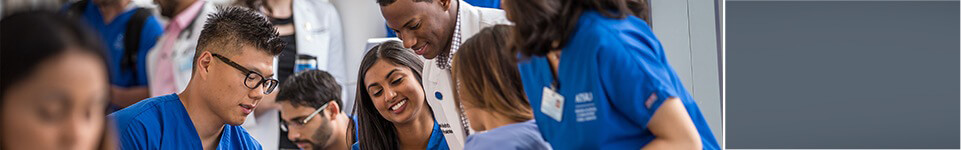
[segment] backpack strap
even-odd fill
[[[138,58],[138,53],[140,48],[141,34],[144,26],[147,20],[151,15],[151,10],[144,8],[136,8],[134,13],[130,20],[127,24],[127,29],[124,36],[124,53],[121,62],[121,66],[129,69],[135,72],[137,68],[136,64],[137,60],[143,58]]]

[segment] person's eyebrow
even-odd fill
[[[299,121],[307,117],[305,116],[298,116],[293,118],[292,118],[289,120],[287,121],[294,122]]]
[[[409,27],[409,25],[413,23],[415,19],[414,18],[410,18],[402,27],[407,28],[405,27]]]
[[[385,77],[385,79],[389,78],[391,75],[397,71],[399,71],[399,69],[394,69],[390,71]]]
[[[373,83],[367,86],[367,90],[371,90],[369,89],[375,86],[379,86],[379,83]]]
[[[272,74],[265,74],[261,71],[260,71],[261,69],[260,68],[256,68],[244,66],[244,68],[248,68],[248,70],[249,70],[264,76],[264,78],[270,78],[274,76],[273,72],[269,72]],[[251,68],[253,69],[250,69]]]

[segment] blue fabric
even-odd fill
[[[698,130],[704,149],[720,149],[707,123],[692,97],[685,89],[675,72],[668,63],[661,45],[645,21],[633,16],[622,19],[608,18],[593,10],[582,12],[576,27],[575,32],[562,48],[558,71],[558,75],[560,87],[558,93],[564,97],[561,120],[558,121],[544,114],[541,110],[543,89],[549,87],[554,80],[547,59],[543,57],[535,57],[519,62],[518,66],[521,74],[525,90],[532,106],[538,126],[544,138],[556,149],[640,149],[655,138],[647,126],[653,114],[666,98],[675,97],[680,99]],[[656,98],[648,102],[648,98],[656,93]]]
[[[122,13],[113,19],[109,24],[105,24],[103,17],[98,8],[93,2],[93,0],[88,0],[82,16],[83,20],[93,29],[97,32],[103,43],[107,48],[108,64],[110,75],[110,84],[122,87],[147,86],[148,82],[146,70],[146,62],[147,55],[150,50],[156,43],[159,38],[163,33],[163,29],[155,16],[151,16],[147,18],[142,29],[136,63],[136,70],[130,70],[121,66],[121,62],[125,49],[124,35],[127,29],[127,25],[135,12],[135,8]]]
[[[352,143],[356,143],[358,142],[360,137],[359,134],[359,128],[358,119],[356,115],[352,115],[348,114],[347,116],[351,118],[354,126],[354,137]]]
[[[437,125],[436,120],[433,125],[432,133],[431,134],[427,145],[426,150],[449,150],[449,148],[446,139],[440,129],[438,123]],[[359,143],[360,142],[355,142],[351,147],[352,150],[360,150]]]
[[[473,134],[467,137],[464,149],[467,150],[475,149],[482,150],[550,150],[551,148],[549,144],[542,137],[534,120],[506,125],[480,133]]]
[[[126,150],[159,149],[184,150],[198,150],[203,149],[202,143],[198,134],[185,108],[176,94],[171,94],[163,96],[145,99],[131,106],[113,113],[108,116],[116,121],[116,125],[121,145],[121,149]],[[223,129],[217,149],[222,150],[258,150],[262,149],[261,145],[240,126],[225,125]]]

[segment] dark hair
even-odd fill
[[[3,97],[10,86],[30,76],[38,65],[54,57],[71,50],[76,50],[96,55],[99,59],[103,60],[104,68],[107,68],[103,45],[93,33],[73,18],[67,17],[53,12],[39,11],[31,11],[13,14],[5,18],[0,21],[0,43],[4,43],[0,47],[0,58],[2,58],[0,65],[3,69],[2,75],[0,75],[0,97]],[[80,47],[77,49],[71,49],[68,47]]]
[[[468,98],[456,100],[472,104],[477,108],[500,114],[515,122],[523,122],[533,118],[532,110],[524,90],[516,63],[516,56],[505,47],[509,33],[510,25],[496,25],[491,27],[485,28],[464,42],[454,57],[452,72],[459,84],[459,96]]]
[[[648,0],[566,0],[562,1],[554,0],[511,0],[503,2],[508,18],[515,23],[510,46],[510,49],[526,56],[542,56],[553,50],[557,50],[567,43],[576,28],[576,25],[582,12],[586,10],[595,10],[607,17],[614,18],[624,18],[630,16],[635,16],[642,19],[650,23],[650,12]]]
[[[377,0],[377,2],[380,6],[384,7],[382,6],[387,6],[397,1],[398,0]],[[415,2],[433,2],[433,0],[412,0]]]
[[[292,105],[308,106],[314,108],[318,108],[331,101],[337,102],[338,108],[343,108],[341,97],[341,86],[336,81],[332,75],[325,71],[317,70],[309,70],[294,74],[289,77],[280,85],[281,87],[276,99],[277,102],[289,101]]]
[[[33,75],[39,65],[65,53],[71,51],[77,51],[92,54],[99,59],[106,75],[103,81],[108,82],[109,75],[104,48],[101,42],[89,29],[84,27],[78,20],[50,11],[28,11],[11,14],[0,21],[0,44],[0,67],[3,71],[0,75],[0,100],[4,100],[6,93],[12,86]],[[108,122],[104,126],[104,131],[100,138],[100,149],[113,148],[116,143]],[[2,109],[2,102],[0,102],[0,109]],[[104,89],[107,93],[109,90]]]
[[[260,13],[246,8],[233,6],[219,8],[218,12],[210,15],[200,34],[194,59],[195,61],[203,51],[209,51],[224,54],[228,54],[239,53],[238,47],[219,49],[208,49],[207,47],[216,45],[223,47],[234,46],[238,44],[253,46],[269,54],[277,56],[283,50],[285,43],[279,39],[279,34],[267,18]]]
[[[397,133],[393,123],[383,118],[376,109],[368,92],[364,86],[357,86],[357,96],[354,109],[358,119],[359,129],[359,145],[361,149],[370,150],[399,149],[399,142]],[[391,63],[408,67],[413,72],[418,83],[422,84],[422,75],[423,61],[409,49],[405,48],[399,41],[389,41],[380,44],[372,48],[367,52],[362,60],[357,80],[358,85],[366,83],[364,78],[369,69],[379,60],[383,59]],[[354,131],[352,127],[347,131]]]

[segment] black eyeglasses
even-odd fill
[[[242,72],[246,74],[246,77],[244,82],[245,86],[251,89],[255,89],[259,86],[263,86],[265,90],[263,93],[266,94],[270,94],[278,85],[279,81],[275,79],[267,79],[261,74],[250,70],[219,54],[212,53],[212,56],[216,57],[225,63]]]

